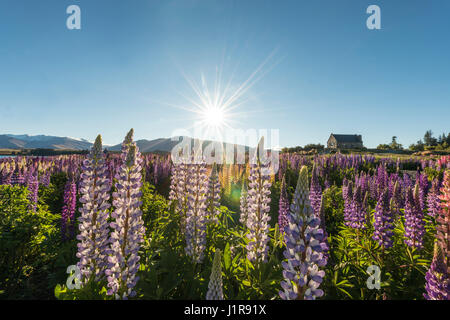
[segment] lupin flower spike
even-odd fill
[[[431,265],[425,276],[426,282],[425,288],[426,292],[424,295],[425,299],[430,300],[450,300],[450,280],[446,265],[445,266],[444,258],[442,250],[437,242],[435,242],[434,249],[434,254]]]
[[[136,295],[134,288],[139,278],[137,274],[140,265],[139,248],[144,239],[145,229],[142,217],[142,212],[140,208],[142,204],[141,197],[142,178],[141,167],[142,159],[138,148],[132,140],[132,129],[128,134],[125,138],[122,147],[122,164],[119,168],[115,177],[117,181],[115,185],[117,191],[113,195],[113,205],[115,209],[111,215],[112,219],[110,226],[113,230],[111,234],[110,241],[111,245],[108,260],[108,268],[106,272],[108,283],[108,295],[113,295],[118,299],[127,299]]]
[[[104,272],[107,266],[108,244],[108,223],[109,213],[110,183],[107,177],[107,167],[103,157],[101,136],[99,135],[96,139],[93,147],[89,155],[82,165],[82,171],[80,185],[80,190],[82,207],[79,209],[81,214],[79,218],[79,233],[76,238],[79,240],[77,257],[80,259],[77,265],[81,272],[82,282],[86,282],[93,278],[98,281],[104,277]]]
[[[302,166],[290,210],[289,220],[289,224],[285,229],[285,239],[286,249],[283,256],[288,260],[282,262],[284,281],[280,282],[283,290],[279,292],[280,297],[285,300],[303,299],[312,300],[322,296],[323,292],[319,287],[326,272],[318,268],[325,266],[327,262],[327,258],[323,253],[324,232],[320,227],[320,217],[314,213],[309,200],[309,187],[307,166]]]
[[[222,283],[221,257],[222,257],[220,249],[217,249],[214,256],[213,264],[210,279],[208,286],[208,291],[206,295],[206,300],[224,300],[223,294]]]
[[[247,200],[248,202],[248,210],[247,227],[249,230],[247,237],[250,240],[246,247],[247,251],[247,258],[252,262],[260,263],[261,262],[266,262],[267,258],[269,235],[268,237],[269,229],[268,222],[270,218],[268,214],[270,210],[269,202],[271,201],[270,196],[270,175],[269,164],[261,162],[262,159],[260,158],[264,141],[262,137],[257,149],[256,156],[253,160],[250,166],[249,187]]]

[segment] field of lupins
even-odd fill
[[[276,173],[258,157],[253,163],[208,165],[201,159],[190,164],[172,164],[170,155],[140,154],[131,130],[124,139],[121,154],[104,153],[100,135],[88,156],[22,157],[0,159],[0,299],[340,299],[450,299],[450,157],[430,158],[382,158],[369,155],[328,155],[304,156],[286,153],[280,155],[280,168]]]

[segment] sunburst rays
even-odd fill
[[[190,112],[193,116],[193,123],[187,130],[194,128],[202,133],[202,137],[196,137],[203,139],[212,139],[223,141],[226,130],[236,128],[235,126],[245,124],[238,118],[257,112],[264,112],[260,107],[258,111],[247,110],[246,106],[251,99],[249,93],[250,89],[270,71],[280,61],[272,62],[277,50],[275,48],[264,60],[243,82],[239,83],[234,80],[238,68],[234,68],[231,75],[225,83],[224,78],[224,71],[223,64],[215,69],[214,80],[209,82],[204,73],[201,74],[199,83],[182,71],[181,73],[194,94],[193,97],[181,92],[177,93],[186,100],[186,105],[169,105]]]

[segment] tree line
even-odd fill
[[[427,130],[424,135],[423,139],[419,139],[416,143],[409,146],[409,150],[414,151],[436,150],[439,151],[450,151],[450,133],[446,134],[444,133],[440,135],[436,138],[433,134],[432,130]],[[377,149],[388,150],[404,150],[403,145],[397,142],[397,137],[393,136],[390,144],[382,144],[378,145]]]

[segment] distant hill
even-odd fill
[[[0,135],[0,148],[5,149],[23,149],[26,144],[26,142],[22,140],[12,137],[4,135]]]
[[[0,135],[0,149],[43,149],[66,150],[82,150],[91,149],[92,143],[86,140],[82,139],[78,139],[66,137],[62,137],[41,135],[32,136],[26,135],[13,135],[8,134],[4,135]]]
[[[176,145],[182,141],[183,137],[176,137],[174,138],[163,138],[152,140],[137,140],[136,143],[139,148],[140,152],[170,152]],[[121,144],[118,144],[107,148],[108,150],[113,151],[121,151]],[[202,147],[204,148],[213,141],[209,140],[204,140],[202,143]],[[229,148],[233,145],[228,143],[223,143],[224,148]],[[191,139],[191,143],[192,147],[198,139]],[[250,147],[244,146],[245,150],[248,151]]]
[[[67,137],[62,137],[42,135],[31,136],[29,135],[20,135],[4,134],[0,136],[0,149],[41,149],[64,150],[90,150],[92,143],[84,139],[79,139]],[[170,152],[184,137],[176,137],[174,138],[161,138],[153,140],[137,140],[136,142],[141,152]],[[103,146],[110,151],[121,151],[121,143],[113,146]],[[211,140],[203,140],[203,148],[212,142]],[[228,143],[223,143],[224,148],[229,148],[233,145]],[[197,139],[192,139],[192,147],[194,143]],[[248,151],[249,149],[246,145],[244,150]]]
[[[136,143],[139,148],[140,152],[156,152],[154,151],[170,152],[175,145],[178,144],[178,141],[172,141],[171,139],[159,138],[160,139],[150,140],[141,139],[143,140],[137,140]],[[118,144],[110,147],[106,147],[108,150],[113,151],[120,151],[121,149],[121,144]]]

